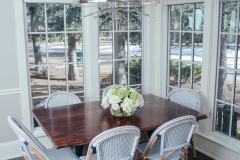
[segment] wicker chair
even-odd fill
[[[195,91],[191,89],[187,88],[179,88],[172,91],[167,95],[167,99],[174,102],[185,106],[194,110],[199,111],[200,105],[200,99],[199,94]],[[196,151],[194,145],[193,138],[195,133],[195,129],[194,131],[190,142],[193,152],[193,157],[196,158]]]
[[[40,160],[38,159],[45,160],[64,160],[68,159],[75,160],[79,160],[79,159],[72,151],[69,147],[64,148],[60,149],[50,148],[52,149],[46,149],[32,134],[22,123],[15,118],[14,118],[10,116],[7,119],[11,127],[15,132],[17,135],[19,139],[21,144],[21,148],[20,149],[25,159],[32,160]],[[36,154],[31,154],[30,150],[34,153]]]
[[[134,156],[139,140],[140,136],[140,131],[137,127],[133,126],[123,126],[121,127],[117,127],[103,132],[96,136],[91,142],[89,146],[88,151],[86,156],[80,157],[81,160],[117,160],[115,159],[122,160],[132,160]],[[93,154],[93,151],[96,147],[96,154]]]
[[[102,97],[104,97],[107,91],[113,87],[114,86],[121,86],[123,85],[119,85],[115,84],[117,85],[111,85],[105,88],[102,93]]]
[[[193,109],[197,111],[199,111],[200,105],[200,98],[197,92],[191,89],[187,88],[178,88],[180,89],[176,89],[172,91],[167,95],[167,99],[174,102],[185,106],[189,108]]]
[[[47,99],[45,103],[45,108],[50,108],[60,106],[72,104],[81,103],[81,101],[75,94],[68,92],[62,91],[58,91],[60,92],[56,92],[50,95]]]
[[[142,153],[142,159],[156,159],[165,160],[169,159],[174,160],[184,159],[185,154],[186,150],[185,148],[188,146],[191,138],[192,133],[196,125],[196,118],[191,115],[187,115],[189,116],[185,116],[177,118],[176,118],[165,123],[159,127],[155,130],[147,143],[142,143],[138,145],[138,149],[137,150]]]

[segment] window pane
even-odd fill
[[[123,30],[127,30],[128,26],[128,16],[127,12],[124,11],[126,8],[119,7],[118,10],[118,11],[117,13],[119,17],[121,17],[121,20],[114,21],[114,30],[119,31]]]
[[[82,22],[81,18],[82,14],[81,7],[79,7],[75,5],[66,5],[66,30],[69,31],[81,31],[82,29]]]
[[[100,64],[100,88],[102,89],[107,87],[108,86],[113,84],[113,67],[112,62],[103,62],[101,63]]]
[[[63,31],[64,29],[64,16],[63,5],[61,4],[47,4],[47,23],[48,31]]]
[[[171,30],[179,30],[180,28],[180,5],[173,5],[171,6],[170,17],[170,26]]]
[[[67,46],[68,50],[67,52],[68,62],[79,62],[83,61],[82,44],[82,38],[80,33],[68,33],[67,36]]]
[[[183,6],[182,21],[182,30],[192,30],[193,26],[193,4],[184,4]]]
[[[238,5],[238,1],[234,1],[232,2],[223,2],[222,5],[223,3],[222,10],[222,32],[236,32],[237,24],[237,15]]]
[[[181,59],[184,60],[191,61],[192,49],[192,33],[182,33],[182,55]]]
[[[197,62],[202,62],[203,44],[203,34],[194,33],[194,61]]]
[[[180,41],[179,37],[179,33],[175,32],[170,33],[171,37],[170,38],[170,58],[175,59],[179,59],[179,54],[180,50],[179,45],[179,39]]]
[[[126,72],[128,67],[127,66],[127,61],[123,60],[124,61],[115,61],[115,71],[114,69],[115,75],[115,84],[126,85],[127,83],[127,72]]]
[[[84,91],[84,87],[83,83],[84,85],[83,77],[84,73],[83,75],[83,64],[69,64],[68,69],[68,87],[70,92],[75,92]]]
[[[201,80],[202,66],[197,64],[194,64],[193,67],[194,70],[193,75],[193,89],[196,91],[200,93],[201,87]]]
[[[233,72],[231,72],[228,70],[223,69],[219,69],[218,84],[218,89],[217,98],[220,100],[227,102],[232,102],[232,92],[233,86],[232,88],[233,84]]]
[[[39,34],[35,34],[31,35],[28,35],[28,50],[29,64],[31,65],[35,65],[46,64],[47,60],[46,51],[46,39],[45,35]]]
[[[142,86],[131,86],[131,88],[135,89],[137,92],[142,93]]]
[[[235,83],[235,94],[234,103],[238,105],[240,105],[240,72],[236,72]]]
[[[36,97],[41,96],[48,95],[48,70],[46,66],[38,66],[30,68],[31,89],[32,97]]]
[[[48,97],[43,97],[45,98],[33,98],[32,101],[33,105],[33,109],[35,109],[44,108],[45,106],[45,102],[47,98]]]
[[[231,107],[230,105],[218,102],[217,103],[217,107],[216,120],[216,124],[215,129],[220,132],[227,135],[229,134],[230,118],[231,111]]]
[[[129,74],[130,80],[130,85],[139,84],[143,83],[141,81],[142,65],[142,60],[140,59],[136,59],[131,61],[130,61],[129,65],[129,69],[130,75]]]
[[[140,32],[131,32],[129,35],[129,54],[130,58],[139,57],[143,56],[142,55],[142,33]]]
[[[82,101],[80,102],[84,102],[84,93],[73,93]]]
[[[65,63],[65,49],[64,38],[64,34],[49,34],[48,37],[48,47],[49,59],[49,63],[55,64],[58,63]]]
[[[118,33],[114,33],[114,49],[115,59],[119,59],[126,58],[127,56],[127,33],[123,32],[116,32]]]
[[[197,3],[195,7],[195,30],[198,31],[203,31],[204,17],[204,3]]]
[[[234,68],[234,64],[235,50],[235,42],[236,38],[235,35],[223,35],[221,36],[220,53],[220,59],[219,66],[223,67]]]
[[[130,11],[132,11],[129,15],[129,21],[131,22],[130,25],[130,30],[141,30],[142,28],[142,17],[137,15],[137,11],[140,10],[140,11],[142,10],[142,6],[138,6],[134,7],[130,7]]]
[[[169,87],[168,92],[169,93],[174,90],[176,89],[172,87]]]
[[[27,31],[30,32],[38,32],[45,31],[45,15],[44,4],[34,3],[27,3],[27,7],[26,5],[27,11]]]
[[[99,30],[102,31],[110,31],[112,30],[113,22],[112,24],[112,19],[109,15],[112,13],[105,13],[107,14],[103,14],[99,16],[99,25],[100,23],[99,28]],[[100,8],[98,9],[100,10],[104,10],[108,7],[102,7]]]
[[[99,40],[100,38],[99,43],[99,48],[100,56],[100,60],[112,60],[113,56],[113,54],[112,50],[113,44],[112,33],[104,32],[105,33],[100,33]]]
[[[238,41],[237,54],[237,58],[236,56],[237,62],[237,69],[240,69],[240,36],[238,36]]]
[[[190,84],[191,68],[191,64],[189,63],[181,62],[181,88],[191,88]]]
[[[54,66],[50,67],[50,82],[51,94],[57,91],[66,91],[67,87],[66,89],[66,74],[65,65],[60,65],[62,66]]]
[[[231,136],[234,137],[232,138],[240,139],[240,107],[238,106],[234,106],[233,109],[232,124]]]
[[[177,88],[178,84],[178,78],[179,66],[179,62],[170,60],[169,63],[170,67],[169,65],[170,71],[169,76],[170,74],[169,81],[169,85],[174,86],[176,86]]]

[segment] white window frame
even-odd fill
[[[27,128],[32,131],[35,136],[39,138],[44,138],[46,135],[41,127],[34,128],[32,118],[31,95],[29,83],[30,81],[29,77],[28,62],[27,60],[28,58],[26,54],[28,51],[26,46],[27,38],[25,19],[25,10],[24,12],[26,2],[43,3],[60,3],[69,4],[73,2],[72,0],[63,0],[59,2],[59,0],[24,0],[20,1],[18,0],[14,0],[15,13],[16,21],[16,36],[17,34],[16,41],[18,42],[16,47],[18,52],[19,57],[18,59],[20,75],[19,75],[21,91],[22,121]],[[91,37],[98,37],[99,35],[97,20],[91,17],[87,17],[83,19],[82,28],[82,39],[84,39],[83,45],[82,47],[85,54],[83,58],[84,63],[84,88],[87,88],[84,93],[84,101],[86,102],[91,101],[95,101],[99,100],[100,95],[99,91],[100,83],[96,83],[96,81],[100,82],[99,77],[99,62],[98,55],[99,51],[98,47],[91,47],[94,46],[98,46],[99,40],[100,39]],[[97,11],[97,7],[83,7],[82,10],[83,15],[87,15]],[[144,36],[142,33],[142,40]],[[142,70],[142,75],[144,72]],[[142,53],[144,52],[142,49]],[[143,87],[142,90],[143,93]]]
[[[15,9],[16,25],[19,27],[16,27],[17,42],[17,49],[19,57],[18,59],[20,75],[19,75],[21,91],[22,120],[25,126],[37,137],[47,136],[46,135],[43,130],[39,127],[34,128],[32,119],[31,94],[29,83],[30,82],[29,75],[28,62],[27,60],[28,58],[26,53],[28,52],[26,45],[27,39],[25,15],[26,12],[24,11],[26,2],[43,3],[60,3],[56,0],[24,0],[20,1],[16,0],[14,3]],[[93,57],[94,53],[98,53],[98,49],[91,46],[93,45],[98,46],[98,39],[91,39],[91,37],[98,37],[98,29],[97,20],[92,20],[94,19],[90,18],[85,18],[85,22],[82,23],[82,28],[86,30],[82,31],[82,38],[85,40],[82,47],[84,49],[85,55],[83,58],[84,63],[86,64],[84,67],[84,88],[88,88],[84,93],[84,101],[94,101],[99,100],[99,92],[96,92],[96,88],[99,88],[99,84],[95,83],[98,78],[99,80],[98,71],[98,55],[94,56]],[[83,9],[83,15],[86,15],[96,11],[93,7],[88,7]],[[60,2],[66,4],[68,3],[70,4],[74,1],[70,0],[64,0]],[[85,69],[88,68],[88,70]],[[85,80],[88,79],[88,81]]]
[[[140,31],[139,29],[133,30],[135,29],[130,29],[130,25],[128,22],[127,29],[125,30],[115,30],[114,25],[114,21],[112,24],[112,29],[110,30],[106,30],[100,31],[99,29],[99,36],[101,32],[102,33],[111,33],[112,35],[112,59],[110,60],[101,60],[100,57],[100,51],[99,54],[99,69],[102,62],[112,62],[113,71],[112,72],[112,85],[115,85],[115,62],[123,61],[127,61],[128,69],[127,80],[127,84],[131,86],[131,87],[135,87],[140,86],[141,88],[142,94],[143,92],[143,86],[144,88],[143,82],[144,84],[143,76],[143,72],[144,64],[143,66],[144,54],[144,32],[144,18],[142,15],[141,23],[142,23]],[[127,57],[125,58],[117,59],[115,58],[114,49],[114,34],[116,33],[126,33],[127,35],[127,42],[128,40],[127,49]],[[129,49],[129,34],[132,33],[141,33],[141,45],[142,43],[141,52],[141,57],[139,58],[131,58],[129,55],[130,50]],[[141,83],[135,84],[130,85],[130,71],[129,73],[130,62],[133,60],[141,60]],[[106,87],[105,88],[101,88],[100,86],[100,99],[101,97],[101,93]],[[98,47],[100,48],[100,39]],[[99,75],[101,76],[100,69],[99,71]],[[128,14],[128,21],[129,19],[129,12]],[[129,5],[128,3],[128,8],[130,8]],[[141,8],[144,10],[144,7]],[[100,79],[102,78],[100,77],[99,77]]]
[[[201,101],[200,112],[205,113],[208,117],[208,118],[200,121],[196,133],[201,136],[218,144],[238,153],[240,149],[239,140],[234,140],[223,135],[213,131],[214,120],[214,109],[216,78],[217,57],[218,43],[218,32],[219,20],[218,16],[219,12],[219,0],[164,0],[164,8],[163,6],[164,12],[164,19],[163,23],[166,24],[168,23],[167,18],[168,9],[167,5],[178,4],[191,3],[204,2],[204,20],[203,43],[202,70],[201,91],[200,95]],[[162,40],[162,42],[163,53],[168,53],[167,52],[167,43]],[[162,36],[167,38],[167,24],[162,31]],[[165,85],[162,81],[162,89],[166,89],[162,96],[166,96],[167,89],[164,85],[166,86],[167,82],[165,79]],[[166,55],[161,57],[166,58],[162,62],[166,67],[167,57]],[[165,71],[160,73],[167,75],[166,69]]]

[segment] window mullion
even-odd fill
[[[183,10],[183,5],[181,5],[180,10],[180,25],[179,40],[179,58],[178,63],[179,61],[178,68],[179,68],[178,71],[178,88],[182,87],[181,86],[181,67],[182,53],[182,20],[183,12],[182,14]]]

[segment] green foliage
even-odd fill
[[[132,60],[129,64],[129,71],[131,75],[131,79],[132,78],[134,79],[136,83],[139,83],[141,79],[141,77],[142,71],[141,73],[142,67],[142,63],[141,59],[136,59]],[[138,56],[133,56],[133,58],[138,58]],[[126,73],[127,71],[127,66],[126,68]]]
[[[201,80],[202,67],[199,65],[194,65],[194,75],[193,80],[196,82]]]
[[[44,67],[41,71],[40,69],[40,73],[41,73],[43,77],[47,77],[47,69]]]
[[[31,29],[30,30],[31,32],[35,32],[44,31],[45,25],[45,19],[44,6],[43,4],[35,3],[27,3],[28,12],[27,15],[30,20],[30,25]]]
[[[137,33],[134,37],[135,38],[131,38],[128,40],[132,43],[130,44],[139,44],[140,40],[139,36],[138,35]]]

